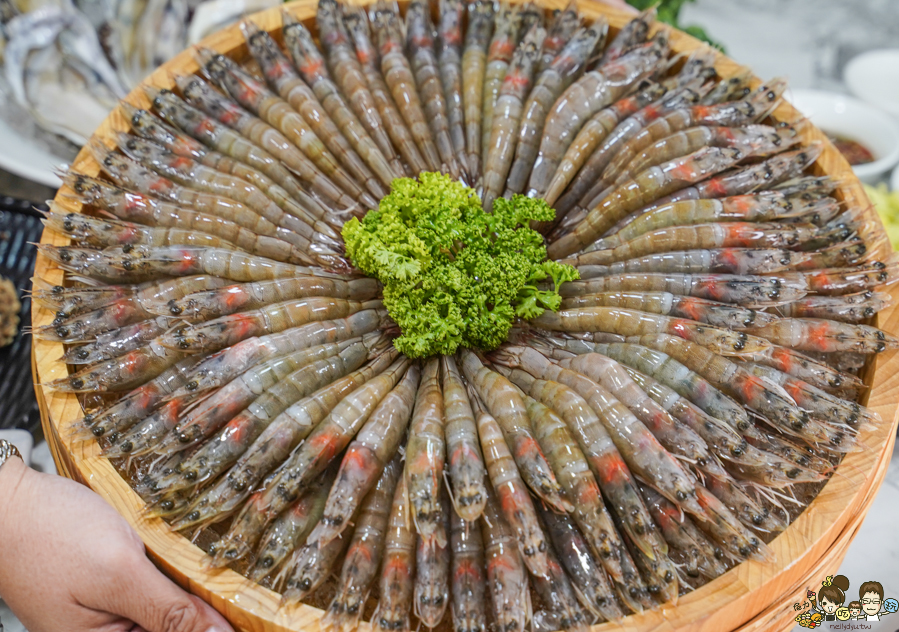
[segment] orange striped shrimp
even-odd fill
[[[415,568],[415,533],[411,523],[410,507],[405,477],[401,476],[395,491],[389,517],[379,584],[379,599],[377,607],[372,617],[372,627],[377,632],[406,632],[409,628],[409,616],[413,599],[413,587]]]

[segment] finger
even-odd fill
[[[222,616],[199,598],[184,591],[160,572],[146,557],[141,556],[126,567],[130,570],[127,576],[122,578],[123,584],[116,591],[112,605],[118,615],[126,617],[137,624],[136,632],[233,632],[232,628]]]

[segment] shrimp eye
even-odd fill
[[[258,565],[263,568],[270,568],[274,564],[274,560],[272,556],[267,555],[259,560]]]
[[[66,262],[70,262],[72,260],[72,256],[70,252],[66,250],[60,250],[59,253],[60,259],[61,259]]]
[[[354,604],[349,605],[346,609],[346,611],[350,614],[355,615],[359,610],[359,604],[354,603]]]
[[[123,452],[128,452],[132,451],[134,447],[132,442],[128,441],[124,443],[120,447]]]
[[[174,299],[168,303],[170,313],[174,315],[178,315],[182,313],[183,309],[178,305]]]
[[[299,586],[302,590],[307,591],[311,589],[312,587],[312,581],[308,578],[304,578],[299,582]]]
[[[101,426],[98,426],[93,428],[91,432],[95,436],[99,437],[103,435],[105,431],[105,427]]]
[[[182,475],[184,479],[192,481],[197,479],[197,472],[194,470],[189,470]],[[184,436],[183,434],[179,439]]]
[[[133,249],[133,245],[129,244],[127,244],[122,247],[123,253],[127,254],[131,252]]]
[[[872,317],[875,313],[874,309],[870,307],[866,307],[863,313],[865,317]]]
[[[74,228],[74,225],[72,221],[68,218],[66,218],[63,222],[63,226],[64,230],[68,232],[72,232]]]
[[[739,553],[744,557],[748,557],[750,556],[752,552],[749,546],[743,546],[739,548]]]
[[[136,141],[134,139],[130,138],[126,141],[126,147],[133,150],[136,149],[137,145]]]
[[[671,571],[670,570],[665,572],[664,578],[667,583],[669,583],[673,581],[674,577]]]
[[[191,440],[191,436],[186,433],[179,433],[178,438],[179,442],[184,443],[189,443]],[[186,479],[188,476],[186,473],[185,475]],[[189,478],[188,480],[193,480]],[[196,476],[194,473],[194,477]]]
[[[170,511],[174,506],[174,502],[171,500],[165,500],[160,503],[160,508],[164,510],[165,511]]]
[[[794,479],[798,477],[801,471],[797,468],[793,468],[786,472],[787,477],[791,479]]]
[[[684,492],[679,490],[676,494],[677,499],[681,501],[685,501],[687,498],[687,494]]]
[[[774,91],[770,91],[767,93],[767,97],[768,101],[774,101],[776,98],[776,94]]]
[[[125,270],[130,271],[134,269],[134,263],[130,259],[126,259],[122,262],[122,266]]]
[[[103,162],[105,166],[111,167],[114,163],[114,162],[111,156],[107,156],[104,160]]]
[[[90,355],[88,351],[83,348],[81,348],[77,350],[76,354],[75,354],[77,358],[82,360],[87,359]]]
[[[188,382],[185,386],[188,390],[193,390],[197,389],[199,385],[197,381],[190,381],[192,382]]]
[[[84,387],[84,383],[83,379],[79,378],[75,378],[71,380],[71,386],[76,389],[80,389]]]
[[[59,337],[64,338],[68,336],[69,332],[68,328],[64,327],[57,327],[55,331],[56,331],[56,333]]]

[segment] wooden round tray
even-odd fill
[[[627,630],[754,631],[786,630],[793,626],[792,604],[804,597],[806,586],[816,586],[823,576],[835,573],[883,480],[894,444],[899,396],[899,355],[888,353],[876,358],[866,369],[864,380],[870,387],[866,404],[882,416],[883,423],[864,429],[860,438],[866,449],[848,454],[834,475],[802,515],[770,544],[777,560],[772,563],[745,562],[715,580],[679,599],[677,606],[668,605],[625,619]],[[44,430],[60,472],[91,487],[127,518],[141,536],[152,559],[179,584],[211,603],[240,630],[256,632],[318,631],[321,611],[306,605],[287,611],[278,609],[279,595],[230,570],[210,571],[202,566],[203,551],[169,528],[161,519],[148,519],[140,514],[144,503],[101,453],[96,441],[72,441],[66,430],[84,413],[75,395],[46,390],[39,385],[68,374],[61,343],[33,340],[33,368]],[[816,128],[807,124],[801,128],[805,142],[822,141],[826,148],[812,169],[815,173],[840,176],[842,184],[836,195],[852,208],[872,208],[847,162]],[[206,38],[202,44],[241,61],[249,54],[238,26],[232,26]],[[174,76],[199,70],[190,51],[183,52],[152,74],[145,83],[171,89]],[[578,7],[590,19],[605,14],[614,32],[630,19],[630,15],[587,0]],[[110,146],[113,132],[129,130],[127,118],[117,108],[94,134]],[[252,15],[251,20],[280,40],[281,7]],[[284,7],[314,31],[315,0],[299,0]],[[39,255],[34,275],[53,283],[63,283],[64,273],[45,257]],[[692,51],[705,45],[683,33],[669,28],[671,48],[676,53]],[[899,313],[895,306],[880,313],[875,324],[891,332],[899,331]],[[747,69],[719,54],[715,65],[719,75],[727,78]],[[85,150],[75,160],[74,169],[89,175],[98,175],[99,167]],[[51,323],[53,312],[35,305],[32,318],[34,328]],[[803,118],[786,103],[774,112],[776,120],[794,122]],[[45,229],[41,243],[67,245],[67,237]],[[134,90],[126,100],[140,108],[150,106],[142,91]],[[621,630],[622,623],[595,625],[593,632]],[[548,0],[541,2],[547,9],[563,8],[565,0]],[[80,206],[57,199],[70,210],[79,212]],[[883,229],[872,210],[876,231]],[[899,286],[891,292],[899,299]]]

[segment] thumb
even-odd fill
[[[233,629],[221,615],[198,597],[187,593],[166,577],[143,555],[138,560],[127,566],[129,573],[115,592],[113,607],[114,613],[138,624],[139,628],[151,632],[233,632]]]

